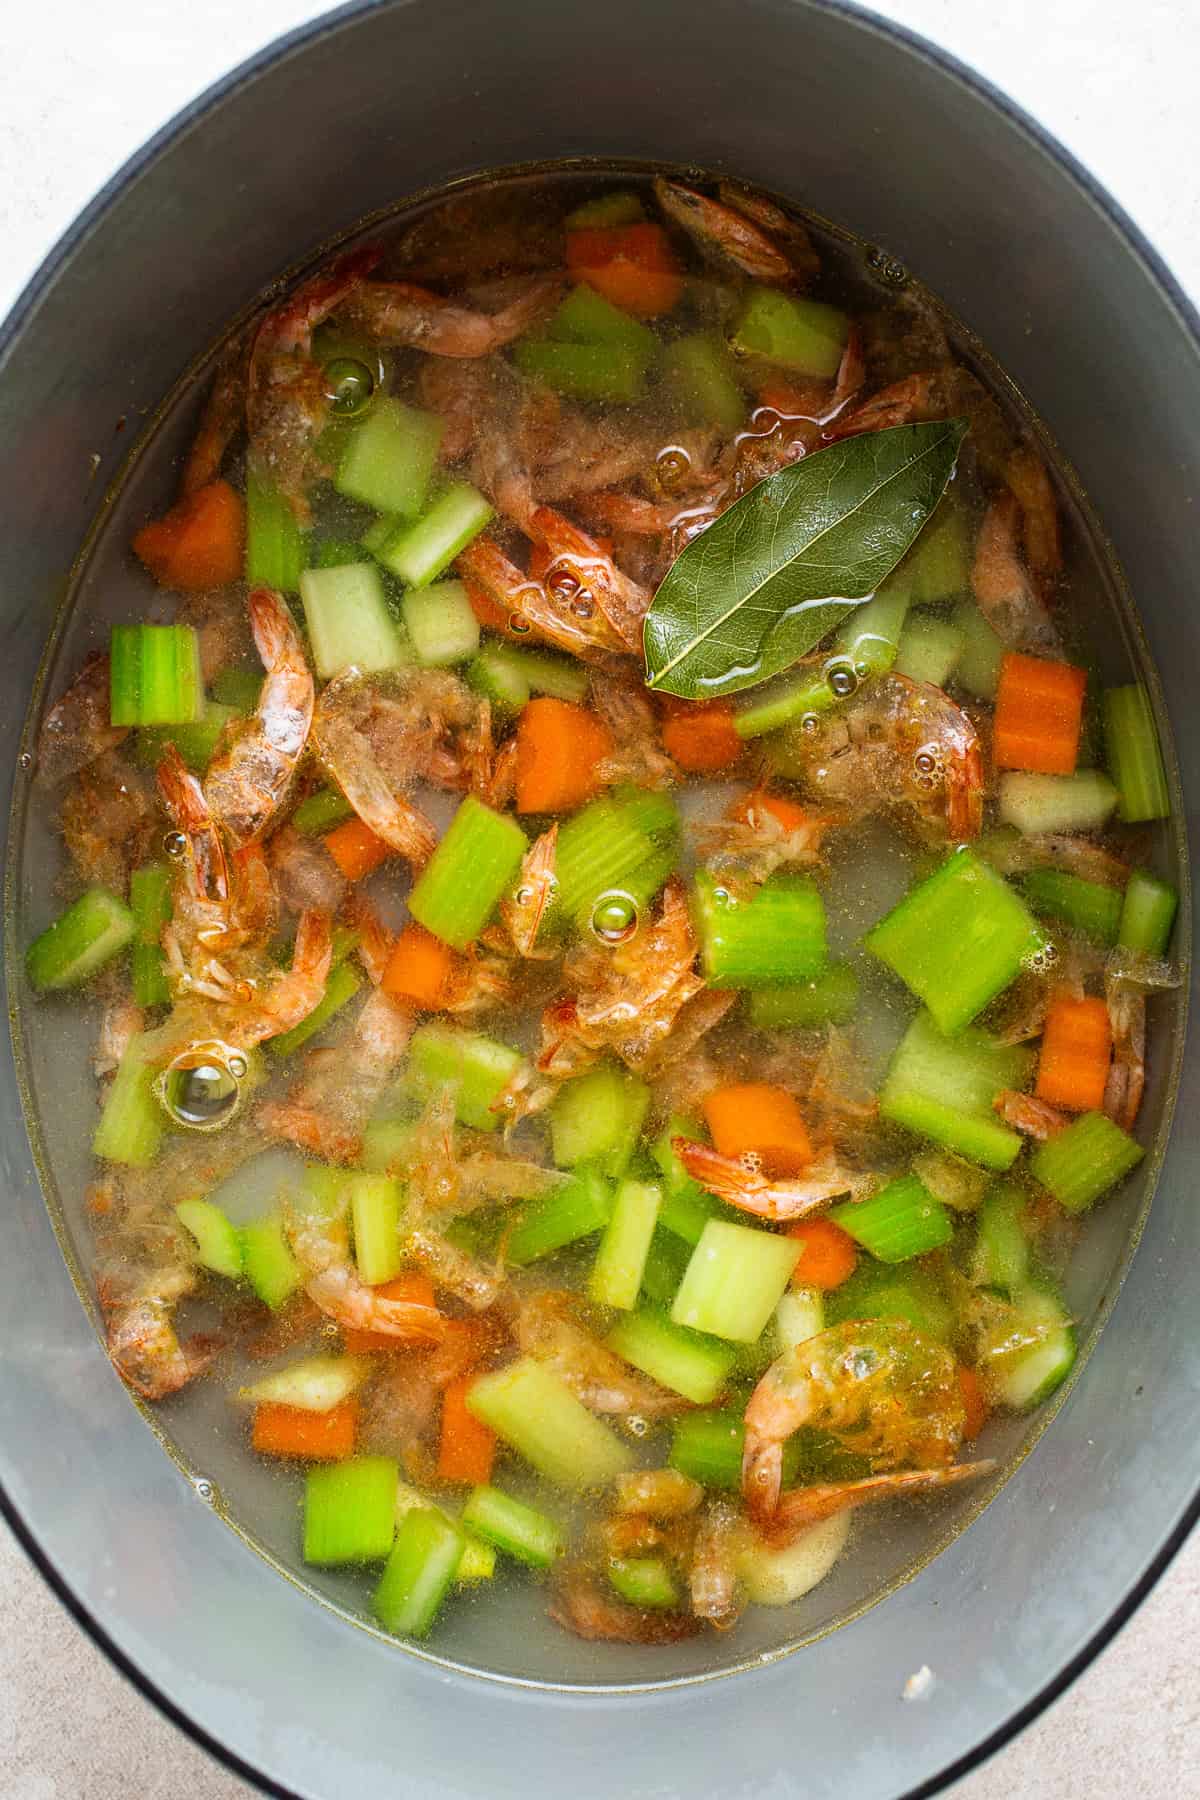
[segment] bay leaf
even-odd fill
[[[648,687],[690,700],[713,698],[753,686],[792,665],[874,591],[906,553],[941,498],[952,475],[968,421],[959,419],[895,427],[851,437],[806,457],[756,484],[686,547],[661,582],[643,623]]]

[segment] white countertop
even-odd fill
[[[37,0],[14,8],[8,21],[0,125],[0,317],[70,220],[121,163],[184,103],[272,37],[326,10],[305,0],[100,0]],[[1200,182],[1196,174],[1196,76],[1200,15],[1192,0],[976,0],[878,0],[876,10],[939,42],[1008,92],[1063,141],[1114,194],[1163,254],[1184,286],[1200,301]],[[84,1638],[0,1527],[0,1800],[250,1800],[252,1790],[212,1762],[152,1709]],[[1200,1539],[1196,1535],[1119,1638],[1053,1708],[1002,1753],[954,1789],[954,1800],[1200,1800],[1200,1684],[1195,1647],[1200,1620]]]

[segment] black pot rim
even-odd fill
[[[179,135],[284,56],[303,49],[358,17],[393,4],[393,0],[349,0],[344,4],[276,38],[205,89],[158,130],[104,184],[47,253],[0,324],[0,360],[78,245],[102,222],[111,204]],[[1200,352],[1200,314],[1151,242],[1112,196],[1062,143],[985,77],[927,38],[850,0],[798,0],[807,10],[835,15],[907,49],[984,102],[1048,156],[1110,222],[1168,300],[1195,347]],[[1075,1656],[1001,1726],[971,1750],[896,1800],[926,1800],[983,1765],[1059,1699],[1119,1633],[1162,1577],[1200,1519],[1200,1489],[1143,1574]],[[0,1483],[0,1515],[57,1599],[108,1660],[161,1714],[228,1770],[277,1800],[302,1799],[242,1759],[174,1703],[118,1647],[95,1614],[82,1604],[40,1546]]]

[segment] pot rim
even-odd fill
[[[1195,350],[1200,353],[1200,313],[1147,236],[1089,170],[1050,132],[990,80],[930,39],[861,5],[855,0],[792,0],[807,11],[831,15],[910,52],[998,114],[1006,124],[1046,155],[1115,230],[1165,298]],[[400,0],[350,0],[272,39],[181,108],[111,175],[46,253],[0,323],[0,362],[80,244],[101,224],[113,203],[177,138],[278,62],[363,16],[397,4]],[[1164,1574],[1200,1519],[1200,1487],[1143,1572],[1082,1647],[1044,1686],[980,1743],[896,1799],[927,1800],[982,1765],[1057,1701],[1118,1634]],[[0,1514],[30,1561],[68,1613],[109,1661],[160,1713],[223,1766],[265,1794],[284,1800],[301,1800],[297,1794],[237,1755],[167,1696],[115,1642],[97,1616],[80,1601],[39,1544],[0,1481]]]

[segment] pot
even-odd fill
[[[881,1800],[933,1791],[1017,1731],[1095,1655],[1161,1572],[1200,1508],[1200,1451],[1192,1418],[1200,1371],[1189,1278],[1200,1254],[1200,1129],[1186,1110],[1164,1157],[1176,1068],[1157,1067],[1146,1113],[1154,1153],[1090,1233],[1071,1295],[1093,1349],[1042,1441],[1038,1419],[1009,1480],[872,1540],[866,1566],[850,1560],[799,1624],[768,1616],[735,1642],[648,1663],[575,1647],[515,1608],[433,1656],[354,1624],[336,1586],[305,1592],[250,1497],[244,1536],[222,1515],[219,1471],[181,1426],[164,1451],[104,1357],[74,1255],[79,1223],[40,1139],[91,1103],[60,1071],[82,1068],[77,1049],[19,1016],[0,1080],[0,1166],[9,1205],[1,1269],[0,1481],[9,1522],[77,1618],[170,1717],[267,1790],[328,1800],[366,1793],[520,1796],[563,1789],[578,1797],[765,1793]],[[1137,233],[1080,169],[996,94],[934,50],[862,13],[816,0],[713,0],[701,13],[666,0],[610,0],[601,17],[547,0],[398,1],[349,7],[282,41],[191,106],[107,187],[39,272],[0,335],[0,619],[7,687],[0,769],[18,837],[28,822],[21,728],[74,556],[118,472],[97,545],[97,570],[125,509],[146,511],[155,462],[124,459],[166,397],[200,393],[188,355],[204,351],[267,283],[377,209],[483,170],[589,157],[729,171],[809,205],[916,270],[997,357],[1059,440],[1123,564],[1163,678],[1144,676],[1174,722],[1177,769],[1189,793],[1200,783],[1200,742],[1189,693],[1200,637],[1176,534],[1189,505],[1200,382],[1196,317]],[[9,862],[9,961],[43,845],[34,824]],[[905,1680],[925,1664],[934,1673],[926,1704],[901,1705]],[[21,1081],[30,1073],[37,1102],[25,1131]],[[1182,1069],[1185,1095],[1197,1085],[1194,1054]],[[1174,1001],[1180,1043],[1186,995]]]

